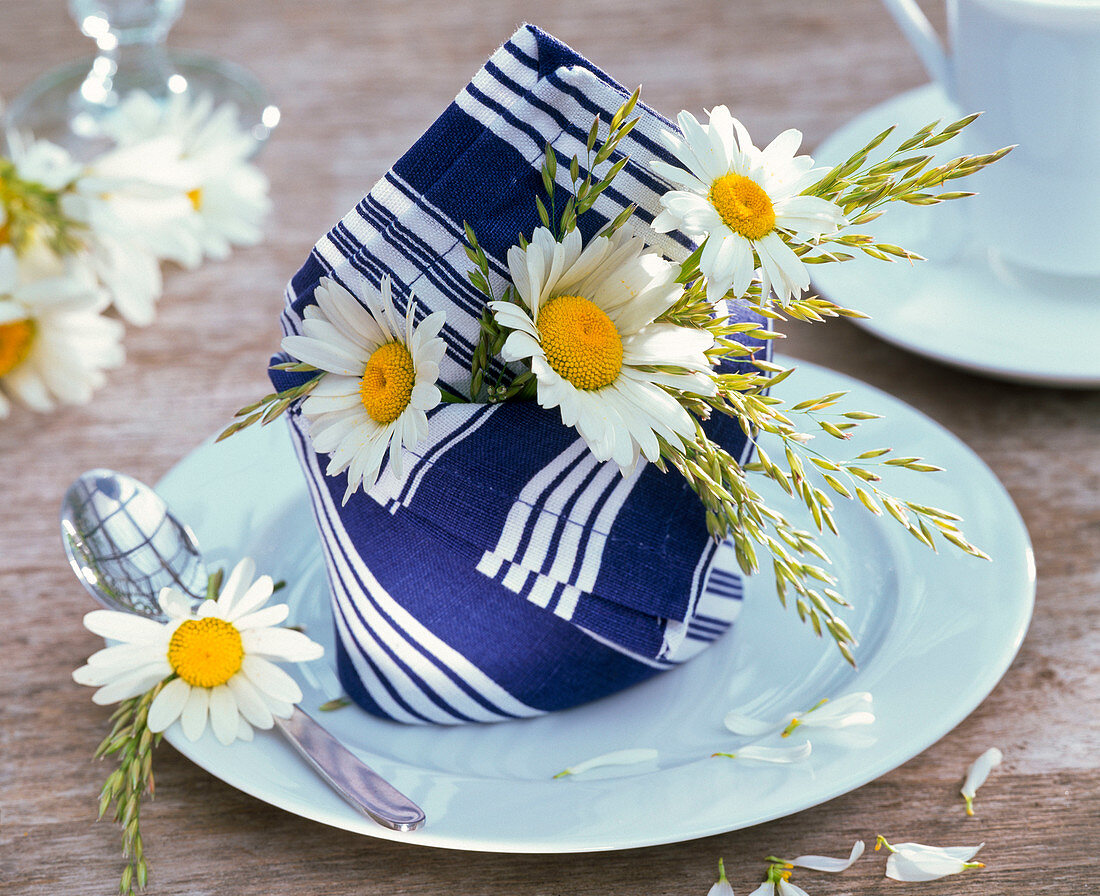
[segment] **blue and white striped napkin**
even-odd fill
[[[332,583],[339,674],[349,696],[371,713],[406,722],[451,723],[519,718],[568,707],[612,693],[690,658],[727,629],[740,608],[742,582],[731,549],[708,538],[699,499],[679,475],[643,463],[625,479],[614,464],[597,464],[575,431],[531,401],[491,405],[447,404],[429,413],[429,439],[405,453],[402,480],[385,470],[377,485],[341,506],[346,477],[325,477],[326,458],[312,451],[305,422],[294,408],[288,418],[307,481]],[[630,93],[563,44],[526,25],[496,52],[428,131],[321,241],[289,285],[282,321],[285,334],[299,333],[303,312],[322,276],[337,280],[355,296],[378,287],[384,273],[392,277],[395,306],[403,313],[412,291],[421,310],[446,312],[440,382],[454,393],[467,394],[484,298],[468,282],[462,222],[469,221],[488,257],[497,294],[504,288],[507,249],[539,225],[535,205],[544,148],[553,145],[563,192],[572,155],[584,156],[587,131],[597,112],[607,121]],[[668,186],[649,170],[650,159],[672,160],[657,135],[675,126],[639,104],[640,122],[618,147],[631,160],[580,223],[586,239],[633,201],[639,207],[633,225],[653,247],[676,261],[692,247],[680,234],[657,235],[647,229]],[[736,422],[722,416],[707,423],[711,436],[744,462],[750,449]],[[295,381],[294,375],[272,370],[272,380],[280,390]],[[748,319],[751,312],[734,306],[731,316]]]

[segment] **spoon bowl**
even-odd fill
[[[161,620],[165,619],[157,598],[164,587],[172,586],[198,603],[206,597],[207,573],[194,532],[175,518],[157,493],[136,479],[108,469],[94,469],[79,476],[66,491],[61,506],[61,526],[64,549],[75,574],[95,598],[107,608]]]

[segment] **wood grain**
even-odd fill
[[[127,361],[90,405],[45,417],[20,411],[0,424],[4,508],[0,520],[0,890],[8,895],[113,893],[120,868],[115,827],[94,821],[96,795],[106,769],[89,758],[107,719],[69,675],[97,645],[78,621],[89,605],[64,563],[56,527],[59,498],[74,475],[91,466],[112,466],[153,482],[265,386],[264,364],[275,342],[282,289],[320,233],[348,209],[437,115],[484,59],[523,20],[539,23],[628,84],[643,83],[647,100],[667,114],[728,102],[761,140],[789,126],[802,128],[811,147],[858,112],[926,80],[914,56],[876,0],[689,0],[673,5],[645,0],[604,0],[600,3],[418,0],[373,2],[194,0],[171,36],[171,44],[230,58],[251,68],[272,90],[284,119],[259,162],[271,180],[274,209],[263,244],[193,271],[169,270],[156,324],[126,332]],[[1100,749],[1098,641],[1100,627],[1100,393],[1011,386],[953,371],[887,346],[853,326],[790,327],[784,351],[859,377],[914,405],[969,443],[1002,480],[1021,510],[1034,541],[1040,582],[1034,622],[1014,664],[990,697],[947,737],[904,765],[861,789],[789,818],[708,839],[650,849],[567,857],[473,854],[417,848],[333,830],[282,812],[232,789],[164,746],[156,756],[158,795],[145,814],[145,840],[155,894],[548,894],[704,894],[723,855],[739,894],[753,890],[768,853],[841,852],[857,837],[889,836],[939,844],[986,842],[983,871],[930,884],[905,886],[882,879],[882,861],[865,860],[839,878],[799,877],[811,893],[1068,894],[1100,889]],[[47,68],[89,52],[60,3],[0,0],[0,94],[10,98]],[[964,818],[955,792],[968,761],[993,744],[1007,757],[982,791],[979,818]]]

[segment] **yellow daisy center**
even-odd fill
[[[772,202],[762,187],[750,178],[731,173],[714,180],[709,193],[709,199],[724,223],[733,231],[750,240],[762,238],[774,229],[776,217]]]
[[[186,192],[187,197],[196,211],[201,210],[203,198],[203,192],[201,187]]]
[[[25,361],[30,351],[35,333],[35,325],[32,320],[24,319],[0,324],[0,377],[7,375]]]
[[[552,369],[579,389],[594,390],[604,387],[615,381],[621,371],[624,352],[622,340],[614,324],[606,313],[590,300],[580,296],[563,295],[550,300],[539,310],[538,327],[541,344],[548,362]]]
[[[177,628],[170,641],[168,649],[168,661],[177,674],[191,686],[209,688],[225,684],[241,667],[244,656],[244,650],[240,633],[230,622],[214,617],[186,620]]]
[[[360,382],[359,390],[361,401],[371,418],[379,424],[388,424],[397,419],[409,405],[416,378],[415,365],[411,354],[406,346],[399,341],[383,344],[371,354]]]

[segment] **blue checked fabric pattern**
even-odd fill
[[[448,724],[521,718],[572,706],[612,693],[685,661],[726,631],[741,609],[742,583],[731,548],[708,538],[699,499],[677,473],[663,474],[643,461],[633,475],[624,478],[614,464],[597,463],[575,431],[531,401],[492,405],[446,404],[429,413],[429,439],[405,453],[402,480],[385,469],[377,485],[341,506],[346,477],[325,477],[327,458],[312,451],[306,422],[295,408],[288,413],[292,435],[307,481],[332,587],[339,676],[350,697],[369,712],[402,722]],[[462,222],[470,222],[489,258],[496,294],[506,285],[506,251],[539,225],[534,202],[546,143],[556,152],[561,190],[566,194],[571,156],[585,157],[585,137],[597,112],[607,121],[630,93],[560,42],[526,25],[495,53],[427,132],[323,239],[288,286],[283,332],[296,334],[321,276],[335,279],[356,296],[378,287],[384,273],[392,277],[395,306],[403,312],[415,292],[419,313],[446,311],[440,382],[453,392],[466,395],[484,298],[468,282]],[[680,260],[693,248],[680,234],[656,235],[647,229],[668,186],[648,169],[651,158],[670,160],[657,135],[672,124],[639,105],[641,121],[619,147],[632,160],[581,223],[586,239],[633,201],[639,208],[633,225],[662,254]],[[711,435],[744,462],[751,449],[736,423],[724,417],[708,422]],[[271,371],[278,390],[298,381],[293,374]],[[749,311],[733,307],[731,316],[748,319]],[[488,376],[508,373],[497,364]]]

